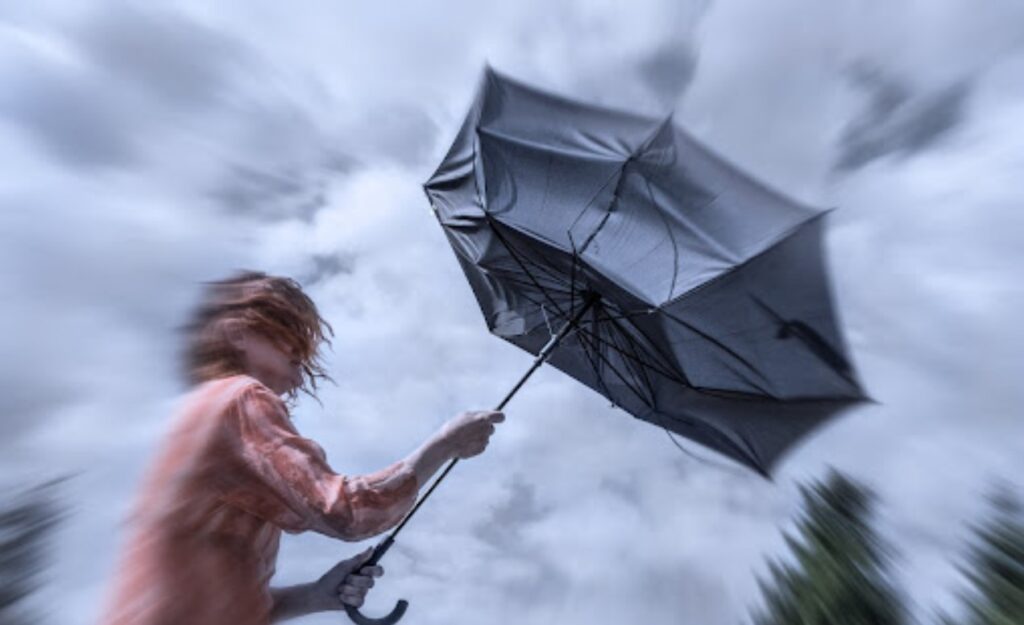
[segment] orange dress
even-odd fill
[[[321,447],[299,435],[291,423],[286,406],[277,395],[252,377],[239,375],[203,383],[186,398],[169,439],[149,473],[131,520],[131,534],[117,572],[113,592],[101,623],[107,625],[259,625],[268,623],[272,604],[268,583],[274,572],[281,530],[293,533],[310,530],[351,542],[391,529],[413,505],[419,485],[411,469],[400,461],[377,473],[358,477],[337,475],[327,464]]]

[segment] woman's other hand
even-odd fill
[[[355,556],[340,562],[321,577],[313,586],[313,592],[323,610],[341,610],[347,605],[358,607],[362,606],[368,590],[374,586],[374,578],[383,576],[383,569],[380,565],[362,566],[372,556],[373,546]]]
[[[348,606],[361,607],[367,592],[374,584],[374,578],[384,574],[381,566],[363,566],[372,557],[373,547],[351,558],[339,562],[315,582],[280,588],[271,588],[271,595],[274,601],[270,621],[274,623],[310,614],[328,611],[339,611]]]

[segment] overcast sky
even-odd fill
[[[411,600],[408,623],[693,623],[712,625],[741,623],[756,600],[765,557],[783,553],[780,531],[798,510],[797,484],[835,466],[865,481],[880,493],[880,530],[897,549],[898,572],[921,616],[953,606],[960,580],[954,566],[993,479],[1020,486],[1024,468],[1022,291],[1018,272],[1024,252],[1024,4],[1017,0],[719,0],[619,2],[275,2],[84,3],[49,0],[0,6],[0,387],[5,405],[0,470],[6,487],[73,472],[64,489],[71,512],[55,544],[55,568],[38,602],[53,624],[93,623],[112,569],[124,513],[180,394],[175,331],[199,296],[198,283],[246,266],[301,279],[337,331],[329,369],[339,384],[294,410],[299,429],[320,442],[339,472],[368,472],[398,459],[458,410],[493,406],[531,359],[488,333],[464,279],[419,188],[451,142],[486,61],[510,76],[581,99],[652,113],[675,111],[678,122],[749,172],[806,203],[834,207],[827,237],[835,291],[849,343],[868,391],[879,401],[822,430],[787,458],[774,484],[710,458],[684,456],[657,428],[635,421],[556,371],[542,370],[508,408],[508,420],[485,455],[461,465],[384,560],[388,574],[369,599],[367,613],[383,613],[400,595]],[[307,581],[359,548],[312,535],[284,538],[277,582]],[[306,622],[336,623],[335,614]]]

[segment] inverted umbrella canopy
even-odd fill
[[[822,250],[823,210],[802,205],[759,183],[707,149],[669,119],[660,120],[580,103],[517,83],[488,69],[470,113],[443,162],[424,189],[479,303],[491,332],[536,355],[563,324],[579,319],[550,356],[552,365],[598,392],[634,416],[695,441],[767,476],[784,452],[817,425],[865,397],[849,359],[834,312]]]
[[[476,100],[449,153],[424,189],[469,281],[491,332],[536,355],[533,364],[496,407],[500,410],[546,360],[637,417],[694,440],[767,476],[784,452],[815,426],[865,397],[847,357],[831,301],[822,250],[823,211],[801,205],[760,184],[709,151],[671,122],[581,104],[516,83],[488,69]],[[459,461],[453,458],[396,528],[377,546],[367,564],[378,564],[402,529]],[[369,618],[350,605],[345,609],[356,625],[394,625],[409,605],[403,600],[384,618]]]

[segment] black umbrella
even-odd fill
[[[440,167],[425,185],[425,191],[493,333],[536,355],[535,363],[500,404],[500,410],[537,367],[546,360],[634,416],[691,439],[766,476],[785,451],[818,424],[865,397],[849,361],[832,305],[822,251],[823,211],[796,203],[739,171],[671,122],[575,102],[524,85],[487,70],[473,107]],[[379,555],[453,466],[452,462],[398,527],[378,548]]]

